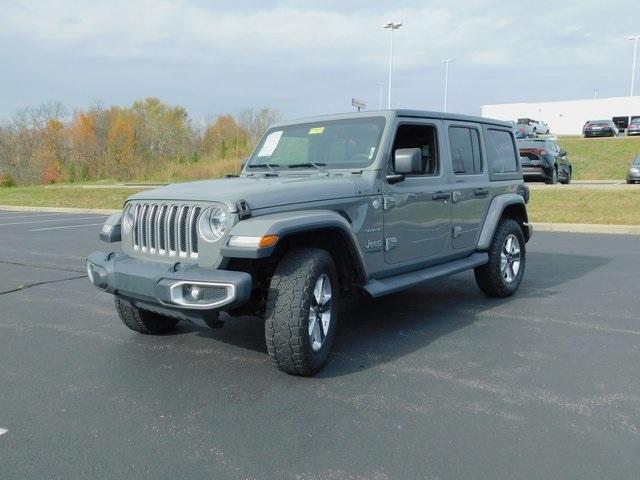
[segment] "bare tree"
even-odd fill
[[[251,108],[242,111],[239,117],[239,122],[242,127],[248,134],[252,144],[256,144],[270,125],[275,122],[281,119],[281,115],[278,111],[265,107],[258,110],[255,110]]]

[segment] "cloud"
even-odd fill
[[[563,2],[539,1],[532,3],[475,0],[382,2],[351,0],[258,2],[138,0],[134,1],[88,2],[57,0],[38,3],[14,1],[1,4],[0,54],[9,61],[0,76],[5,91],[12,93],[0,98],[0,115],[17,108],[46,100],[61,100],[73,107],[85,106],[98,96],[108,103],[123,103],[149,95],[158,95],[168,101],[179,102],[196,115],[238,110],[246,106],[271,105],[293,115],[347,110],[351,96],[366,97],[370,105],[377,106],[379,82],[386,82],[389,34],[381,25],[390,18],[406,24],[395,35],[396,101],[405,106],[439,109],[443,75],[442,58],[453,57],[449,104],[456,110],[477,114],[482,103],[588,97],[596,87],[602,96],[625,94],[631,63],[631,45],[625,38],[637,28],[640,6],[635,0],[625,0],[603,14],[599,1]]]

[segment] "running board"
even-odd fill
[[[363,287],[373,298],[403,290],[410,287],[432,280],[443,278],[458,273],[486,264],[488,261],[488,253],[475,253],[468,257],[420,270],[380,279],[371,279]]]

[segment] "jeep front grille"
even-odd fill
[[[197,223],[203,207],[190,205],[151,203],[136,203],[129,206],[133,211],[134,215],[133,226],[131,230],[133,250],[146,254],[187,258],[198,258],[198,244]]]

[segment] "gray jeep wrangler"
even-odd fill
[[[410,110],[396,110],[333,115],[276,124],[270,127],[237,177],[173,185],[136,194],[126,201],[122,214],[110,217],[99,234],[105,242],[122,242],[122,252],[93,252],[87,259],[88,278],[98,288],[114,295],[117,312],[127,328],[153,335],[171,330],[180,319],[214,327],[221,325],[218,314],[264,316],[267,349],[277,368],[295,375],[313,375],[328,359],[336,331],[339,298],[347,293],[362,291],[374,298],[473,268],[478,287],[488,296],[507,297],[519,288],[525,267],[525,244],[533,233],[527,217],[528,190],[523,181],[514,134],[509,124],[484,118]]]

